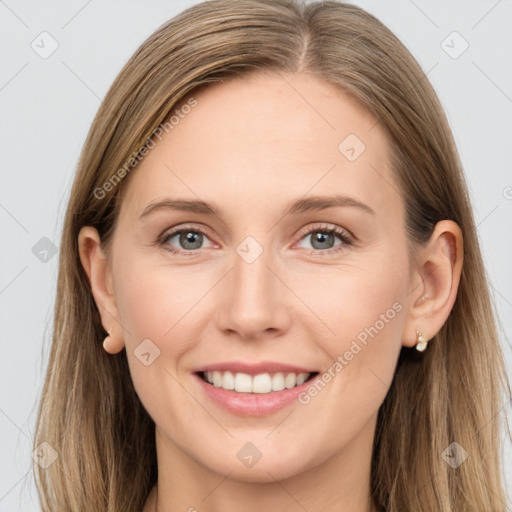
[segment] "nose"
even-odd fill
[[[286,303],[291,294],[285,284],[286,280],[274,268],[273,259],[268,251],[264,250],[254,261],[245,257],[243,251],[235,252],[232,269],[224,279],[219,294],[221,298],[216,314],[216,327],[225,333],[235,333],[241,338],[249,340],[262,339],[282,335],[290,327],[290,304]]]

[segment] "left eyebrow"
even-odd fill
[[[320,210],[335,207],[355,207],[375,216],[375,211],[367,205],[349,196],[339,195],[333,196],[311,196],[294,202],[289,209],[286,214],[301,213],[308,211]]]
[[[371,207],[349,196],[336,195],[334,196],[312,196],[295,201],[289,207],[285,215],[310,211],[316,211],[334,207],[355,207],[375,216],[375,212]],[[213,216],[223,218],[220,209],[211,204],[201,200],[173,199],[167,198],[163,200],[149,204],[144,210],[139,218],[140,220],[157,210],[166,209],[185,211]]]

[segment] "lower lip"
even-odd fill
[[[240,416],[260,416],[269,415],[277,411],[282,409],[293,402],[298,400],[298,395],[305,391],[319,376],[319,374],[299,386],[289,389],[285,389],[281,391],[273,391],[269,393],[242,393],[217,387],[204,381],[198,374],[194,374],[201,387],[210,399],[223,407],[229,411]]]

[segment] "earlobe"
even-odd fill
[[[444,220],[437,223],[426,247],[420,251],[418,259],[416,263],[417,267],[416,275],[418,283],[412,288],[410,314],[403,335],[403,345],[408,346],[414,346],[418,341],[416,331],[420,330],[425,340],[429,340],[437,334],[446,321],[455,303],[462,270],[463,258],[463,237],[460,228],[454,221]]]
[[[80,259],[83,267],[88,277],[92,293],[100,314],[103,327],[109,334],[104,343],[105,350],[110,353],[118,353],[124,346],[122,331],[113,327],[120,325],[118,312],[113,287],[112,273],[108,263],[108,260],[101,246],[101,241],[97,230],[93,227],[89,226],[85,226],[80,230],[78,241]]]

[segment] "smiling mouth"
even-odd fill
[[[222,389],[239,393],[254,394],[265,394],[282,391],[286,389],[292,389],[302,385],[317,376],[320,372],[303,373],[283,372],[261,373],[263,374],[251,375],[240,372],[235,373],[228,371],[200,371],[196,373],[202,380],[208,384]]]

